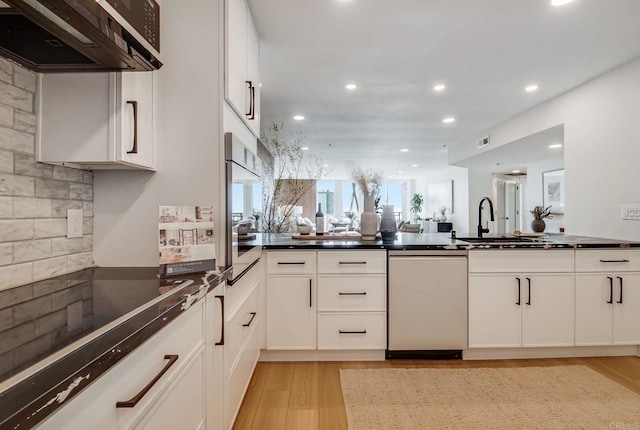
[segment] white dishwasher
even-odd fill
[[[389,251],[388,282],[388,339],[387,358],[461,358],[462,350],[467,348],[468,337],[467,316],[467,251],[451,251]]]

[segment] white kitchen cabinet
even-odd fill
[[[231,430],[260,354],[261,327],[263,319],[260,309],[260,294],[262,261],[260,261],[241,277],[235,280],[233,284],[226,284],[224,298],[224,335],[223,374],[224,378],[223,413],[223,429]]]
[[[640,273],[619,271],[608,273],[577,273],[576,278],[576,345],[582,346],[605,345],[635,345],[640,344],[640,289]]]
[[[303,275],[268,275],[267,284],[267,349],[297,350],[304,349],[316,349],[316,309],[315,286],[315,276]]]
[[[225,290],[225,284],[223,283],[214,288],[206,297],[205,310],[205,321],[206,381],[206,430],[222,430],[224,423],[224,367],[224,334],[223,330]]]
[[[112,72],[108,73],[55,73],[38,75],[39,85],[37,107],[38,124],[36,140],[38,161],[55,164],[61,164],[94,169],[137,169],[156,170],[156,72]]]
[[[387,341],[386,330],[386,251],[360,250],[362,251],[321,251],[317,253],[318,286],[317,349],[322,350],[385,350]]]
[[[50,430],[85,430],[89,428],[100,430],[148,429],[161,430],[172,430],[176,429],[195,430],[204,428],[205,418],[204,387],[204,302],[200,301],[163,328],[101,377],[43,422],[37,429]],[[116,407],[117,402],[130,400],[164,370],[163,374],[134,407]]]
[[[226,37],[225,54],[225,98],[236,113],[247,125],[256,136],[260,136],[260,92],[259,41],[248,6],[244,0],[226,0],[225,33]]]
[[[558,250],[554,251],[497,251],[484,250],[469,252],[469,348],[556,347],[574,345],[574,292],[573,251]],[[514,269],[529,269],[537,272],[513,272]]]

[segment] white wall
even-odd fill
[[[621,204],[628,203],[640,204],[640,170],[637,166],[640,155],[640,63],[640,59],[636,59],[569,92],[522,114],[488,131],[493,147],[503,145],[523,137],[559,124],[564,124],[564,156],[566,196],[565,226],[568,233],[631,240],[640,240],[640,221],[620,220]],[[475,137],[469,141],[449,149],[449,162],[456,162],[478,154]]]
[[[158,206],[163,204],[176,205],[200,205],[213,204],[216,212],[215,226],[217,258],[220,263],[222,247],[223,205],[221,190],[224,179],[222,133],[223,0],[184,0],[164,2],[161,25],[161,46],[164,66],[158,71],[158,172],[127,172],[105,171],[95,172],[94,186],[95,202],[94,260],[98,266],[158,266]]]
[[[428,173],[425,177],[421,177],[414,180],[414,190],[408,193],[409,202],[413,193],[422,193],[425,200],[423,207],[422,218],[432,218],[434,209],[428,207],[428,185],[447,180],[453,180],[453,199],[454,213],[447,213],[447,222],[453,222],[453,229],[459,232],[466,232],[469,214],[469,200],[468,173],[467,169],[453,166],[449,166],[444,169]],[[441,216],[438,211],[437,216]]]
[[[525,195],[524,214],[524,224],[520,230],[531,231],[530,225],[533,217],[529,211],[535,206],[539,205],[543,205],[543,194],[542,173],[550,171],[564,168],[564,157],[557,157],[555,158],[527,164],[527,179]],[[555,215],[550,219],[545,219],[545,232],[558,233],[560,227],[564,227],[565,221],[564,215]]]

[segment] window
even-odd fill
[[[325,217],[335,214],[335,185],[336,185],[334,181],[318,181],[316,185],[317,195],[317,203],[321,204],[322,211]]]

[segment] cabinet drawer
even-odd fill
[[[89,428],[102,429],[128,429],[137,422],[153,407],[165,391],[197,353],[201,353],[203,342],[203,312],[204,300],[198,302],[131,353],[111,369],[41,424],[39,428],[45,430],[85,430]],[[169,361],[164,359],[165,355],[178,355],[178,359],[133,408],[116,408],[116,402],[129,400],[141,391],[163,368]]]
[[[318,311],[347,311],[351,310],[368,311],[386,311],[386,276],[380,275],[342,276],[338,275],[322,275],[318,277]]]
[[[236,308],[236,309],[225,316],[225,344],[224,351],[225,375],[229,375],[233,372],[239,361],[241,352],[253,330],[260,323],[261,315],[258,315],[259,309],[259,291],[258,284],[254,284],[245,299]]]
[[[311,274],[315,273],[316,266],[315,264],[316,252],[267,252],[267,273],[272,274]]]
[[[343,349],[347,350],[356,349],[386,349],[386,313],[382,312],[368,313],[360,312],[362,313],[322,313],[318,314],[318,349]]]
[[[468,255],[468,269],[470,273],[531,272],[541,273],[548,272],[574,272],[574,250],[552,249],[546,250],[542,249],[533,251],[527,250],[510,249],[508,250],[488,250],[470,251]]]
[[[640,271],[640,250],[604,249],[596,250],[577,250],[575,262],[576,272],[609,272],[632,271]]]
[[[337,252],[318,252],[318,273],[348,274],[351,273],[377,273],[382,274],[386,273],[386,251],[355,251]]]

